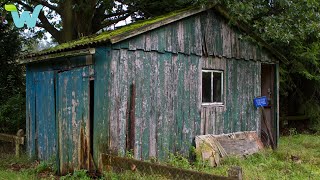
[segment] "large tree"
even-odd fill
[[[46,7],[40,14],[37,26],[42,28],[46,31],[50,33],[57,42],[61,43],[80,38],[81,37],[90,35],[104,30],[120,21],[124,20],[131,16],[133,20],[147,18],[165,13],[177,9],[185,7],[191,4],[193,0],[161,0],[157,1],[149,0],[116,0],[118,1],[110,0],[8,0],[3,2],[3,4],[8,3],[14,3],[20,5],[21,8],[32,11],[36,5],[40,4]]]

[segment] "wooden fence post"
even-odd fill
[[[242,168],[238,166],[232,166],[228,171],[228,176],[229,178],[233,178],[238,180],[242,180],[243,179],[242,174]]]
[[[23,129],[19,129],[17,132],[17,138],[15,138],[15,145],[16,157],[20,157],[20,144],[23,144],[24,138],[24,133]]]

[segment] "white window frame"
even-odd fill
[[[224,106],[224,71],[222,70],[214,70],[202,69],[201,76],[202,77],[203,71],[204,72],[210,72],[211,74],[211,98],[213,98],[213,90],[212,92],[213,86],[212,88],[213,84],[213,73],[221,73],[221,102],[207,102],[203,103],[202,100],[202,95],[201,98],[202,105],[211,105],[220,106]],[[202,82],[201,83],[201,93],[202,91],[203,86],[202,83],[204,82]],[[201,82],[202,80],[202,78],[201,78]]]

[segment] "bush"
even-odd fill
[[[9,98],[4,104],[0,105],[0,133],[16,134],[14,133],[16,133],[18,129],[24,129],[25,131],[25,121],[26,117],[25,110],[25,98],[22,94],[18,94]]]

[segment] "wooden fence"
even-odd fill
[[[102,157],[103,170],[113,170],[118,171],[129,170],[142,172],[146,174],[158,174],[167,177],[171,179],[188,179],[193,180],[206,179],[211,180],[209,179],[226,180],[242,180],[242,171],[240,167],[232,167],[228,172],[228,177],[220,176],[215,175],[196,171],[189,170],[168,166],[158,164],[149,162],[145,162],[137,160],[121,157],[114,156],[106,154],[102,154],[101,159]]]
[[[20,129],[19,131],[18,129],[17,135],[12,135],[0,133],[0,141],[10,142],[15,143],[15,153],[17,157],[20,157],[20,145],[23,145],[25,140],[24,133],[22,129]]]

